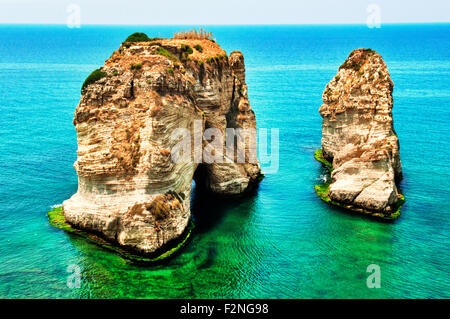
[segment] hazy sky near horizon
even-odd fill
[[[319,24],[366,23],[368,17],[374,9],[368,5],[374,4],[378,6],[381,23],[436,22],[450,22],[450,0],[332,0],[227,0],[223,1],[203,0],[128,0],[124,1],[112,0],[0,0],[0,23],[28,23],[51,24],[66,24],[70,14],[74,14],[74,8],[71,4],[77,5],[81,24],[128,24],[161,25],[186,24],[193,25],[230,24]]]

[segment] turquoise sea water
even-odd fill
[[[70,29],[64,26],[0,26],[0,298],[228,298],[450,298],[449,200],[450,176],[447,160],[450,156],[450,24],[427,25],[384,25],[379,29],[370,29],[365,26],[309,26],[207,27],[226,51],[241,50],[245,56],[250,100],[256,115],[259,128],[280,128],[280,167],[278,173],[266,175],[256,194],[247,198],[225,203],[213,202],[194,192],[193,209],[197,224],[192,240],[182,253],[166,264],[154,267],[139,267],[128,263],[119,256],[49,226],[46,215],[51,206],[60,203],[77,191],[77,177],[72,165],[76,158],[76,135],[72,123],[73,113],[79,99],[81,84],[90,72],[101,65],[130,33],[141,30],[151,36],[171,37],[172,32],[188,27],[83,26],[79,29]],[[380,53],[386,61],[394,83],[394,124],[400,140],[404,177],[401,186],[407,200],[399,220],[393,223],[383,223],[330,208],[316,197],[313,187],[325,172],[313,158],[313,151],[320,147],[321,121],[318,110],[325,85],[334,75],[351,50],[361,47],[372,48]],[[368,289],[366,267],[377,263],[381,269],[381,289]],[[67,288],[67,267],[73,263],[81,267],[81,288]]]

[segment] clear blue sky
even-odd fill
[[[78,0],[0,0],[0,23],[18,23],[65,24],[68,18],[67,8],[70,3],[78,4],[80,9],[81,24],[192,24],[202,25],[211,24],[318,24],[351,23],[365,23],[369,14],[366,10],[369,4],[377,4],[381,10],[381,23],[430,22],[450,22],[450,0],[309,0],[181,0]]]

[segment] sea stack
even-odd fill
[[[322,150],[316,151],[316,158],[323,163],[328,165],[331,172],[331,179],[326,184],[316,186],[316,191],[321,198],[330,203],[350,210],[388,219],[393,219],[399,216],[404,199],[397,186],[402,177],[402,171],[399,150],[399,142],[393,126],[392,110],[393,106],[393,84],[386,65],[381,56],[371,49],[358,49],[351,52],[345,62],[341,65],[337,74],[327,85],[323,95],[323,103],[318,111],[323,118],[322,131]]]
[[[197,132],[201,134],[208,128],[218,128],[225,138],[226,129],[250,128],[256,130],[256,119],[248,101],[243,53],[236,51],[227,56],[226,52],[207,35],[194,35],[190,32],[172,39],[150,39],[144,34],[135,34],[120,46],[100,69],[93,72],[83,85],[81,99],[76,109],[73,123],[77,131],[78,156],[74,166],[78,175],[78,192],[62,203],[65,221],[72,227],[97,234],[110,242],[144,255],[159,253],[186,233],[191,221],[190,202],[191,185],[195,174],[196,183],[212,193],[226,196],[242,194],[257,184],[261,176],[259,162],[248,162],[249,152],[256,151],[256,145],[245,146],[245,162],[240,162],[226,154],[224,163],[193,160],[174,161],[172,153],[181,140],[173,137],[179,129],[192,135],[192,150],[187,151],[192,155],[199,150],[194,147]],[[206,152],[212,140],[217,143],[217,135],[209,142],[200,136],[198,141]]]

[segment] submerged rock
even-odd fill
[[[126,42],[84,83],[80,101],[74,116],[78,145],[78,158],[74,165],[78,175],[78,192],[63,203],[64,220],[74,227],[99,234],[110,241],[144,254],[151,254],[164,248],[167,244],[183,235],[188,227],[190,220],[190,195],[192,181],[195,173],[197,183],[214,193],[222,195],[235,195],[243,193],[259,181],[260,169],[258,162],[248,160],[250,151],[256,151],[256,144],[245,146],[245,161],[237,163],[235,156],[224,156],[225,162],[206,163],[193,160],[198,149],[194,147],[188,150],[190,160],[174,161],[172,152],[181,141],[173,138],[176,130],[183,129],[192,135],[192,147],[197,141],[206,151],[213,142],[204,140],[195,141],[195,133],[203,134],[205,128],[217,128],[224,136],[227,128],[241,128],[256,129],[255,115],[248,102],[243,55],[239,52],[233,52],[228,56],[215,42],[205,39],[192,40],[176,39],[151,39],[145,42]],[[237,140],[234,150],[243,143]],[[225,147],[224,141],[218,145]],[[211,147],[210,151],[218,150]]]
[[[371,212],[375,215],[394,218],[398,216],[398,208],[403,201],[403,197],[399,192],[397,185],[402,176],[402,171],[399,150],[399,142],[393,126],[392,110],[393,106],[393,84],[385,63],[380,55],[371,49],[357,49],[350,53],[346,61],[341,65],[337,74],[327,85],[323,95],[323,104],[318,111],[323,118],[322,131],[322,158],[332,164],[331,181],[326,193],[322,192],[331,202],[338,203],[347,208]]]

